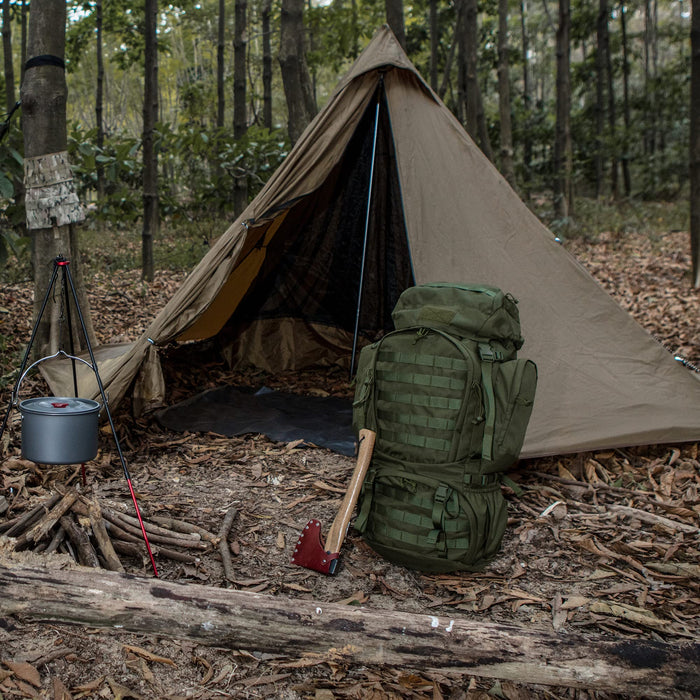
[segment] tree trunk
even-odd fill
[[[247,0],[235,0],[234,17],[234,139],[239,140],[245,136],[247,129],[247,92],[246,88],[247,30]],[[234,177],[234,209],[237,216],[247,207],[247,174],[243,171],[238,171]]]
[[[595,135],[595,151],[594,155],[595,171],[595,184],[596,198],[601,196],[603,187],[605,128],[605,27],[607,23],[607,0],[599,0],[596,27],[596,40],[597,45],[595,65],[596,69]]]
[[[388,25],[392,30],[403,49],[406,50],[406,38],[404,20],[404,15],[403,0],[385,0],[385,6],[386,20]]]
[[[430,0],[429,7],[430,46],[430,86],[436,93],[438,89],[438,53],[440,38],[438,16],[437,0]]]
[[[28,26],[28,62],[21,90],[25,166],[27,229],[32,232],[34,279],[35,318],[46,293],[46,287],[53,270],[50,266],[59,254],[72,262],[72,275],[90,343],[94,342],[88,303],[82,282],[79,253],[73,224],[83,221],[84,216],[76,195],[67,156],[66,102],[67,92],[64,69],[66,6],[64,0],[34,0]],[[72,304],[72,299],[65,300],[61,294],[54,294],[50,298],[35,337],[33,351],[35,356],[52,354],[72,341],[71,349],[77,352],[86,347],[76,310],[61,303]],[[73,325],[72,329],[64,321],[69,314]]]
[[[572,177],[572,151],[570,121],[571,101],[570,76],[570,0],[559,0],[559,22],[556,38],[557,69],[556,74],[556,118],[554,151],[555,205],[555,212],[560,219],[565,219],[573,216]]]
[[[247,0],[235,0],[234,15],[234,90],[233,94],[234,102],[234,120],[233,124],[234,132],[234,139],[238,140],[244,137],[247,130],[246,83],[247,30]]]
[[[262,79],[263,81],[263,126],[271,131],[273,126],[272,117],[272,62],[271,39],[271,23],[270,21],[272,9],[272,0],[264,0],[261,11],[262,21],[263,73]]]
[[[499,103],[501,172],[512,187],[515,187],[515,175],[514,170],[510,90],[509,51],[508,34],[508,0],[499,0],[498,66]]]
[[[305,52],[305,36],[303,20],[303,0],[282,0],[279,60],[288,111],[288,129],[290,140],[294,144],[315,115],[316,111]]]
[[[632,188],[629,161],[630,134],[631,122],[631,116],[629,96],[629,85],[630,67],[628,55],[627,29],[626,22],[627,8],[624,2],[620,6],[620,17],[621,37],[623,84],[623,112],[624,134],[622,141],[622,150],[621,162],[624,186],[624,192],[626,197],[630,197]]]
[[[607,105],[609,141],[611,145],[610,152],[610,184],[612,197],[616,200],[619,194],[618,187],[618,139],[616,119],[615,97],[613,63],[611,53],[609,23],[609,12],[607,4],[607,0],[605,0],[606,6],[606,10],[604,26],[605,64],[605,69],[607,84],[607,89],[608,105]]]
[[[6,101],[6,109],[8,116],[14,107],[16,101],[15,92],[15,82],[13,62],[11,22],[11,5],[10,0],[3,0],[2,13],[2,35],[4,62],[5,95]]]
[[[690,109],[690,228],[692,263],[692,283],[695,288],[700,288],[700,0],[692,0],[691,41],[691,86]]]
[[[225,124],[225,87],[224,83],[225,73],[225,0],[219,0],[218,11],[217,61],[217,119],[216,124],[218,129],[223,129]]]
[[[463,57],[465,86],[464,92],[466,101],[466,120],[467,130],[488,158],[493,162],[493,155],[485,119],[483,104],[478,77],[478,11],[477,0],[464,0],[464,42],[465,52]]]
[[[145,67],[143,117],[143,191],[144,213],[142,236],[142,278],[151,282],[154,278],[153,240],[157,235],[159,228],[158,168],[158,157],[154,142],[155,136],[155,127],[158,117],[158,66],[157,43],[157,20],[158,4],[157,0],[145,0]]]
[[[98,152],[102,154],[104,147],[104,122],[103,118],[104,82],[104,65],[103,56],[102,35],[103,25],[102,0],[96,0],[95,7],[96,31],[96,54],[97,74],[96,87],[95,110],[97,134],[96,140],[97,144]],[[97,191],[98,201],[101,201],[104,195],[104,167],[99,162],[96,169],[97,173]]]
[[[29,5],[28,0],[22,0],[21,5],[21,80],[23,82],[25,66],[27,59],[27,32],[28,18],[27,20]]]
[[[692,697],[700,686],[700,675],[696,662],[700,648],[696,641],[680,644],[634,639],[615,640],[585,637],[572,632],[565,635],[531,625],[527,627],[392,610],[361,607],[142,578],[91,569],[68,570],[34,569],[13,565],[9,569],[0,565],[0,615],[39,620],[187,639],[205,645],[283,655],[295,661],[315,656],[318,664],[326,657],[329,663],[376,666],[385,665],[408,670],[429,670],[511,680],[524,683],[574,687],[668,700]]]
[[[464,0],[464,44],[465,52],[463,56],[465,85],[464,92],[466,104],[466,128],[474,140],[478,142],[478,121],[479,99],[478,66],[478,11],[477,0]]]
[[[526,4],[525,0],[520,0],[521,45],[522,74],[523,86],[523,103],[525,114],[525,120],[523,132],[523,149],[524,193],[527,198],[529,194],[531,183],[532,147],[532,140],[530,131],[531,123],[531,110],[532,106],[530,82],[529,59],[529,40],[526,23]]]

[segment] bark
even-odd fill
[[[575,687],[654,698],[691,698],[700,690],[699,643],[689,642],[680,644],[632,639],[617,640],[584,637],[572,632],[560,635],[548,629],[484,622],[474,620],[368,608],[163,581],[92,570],[36,570],[14,565],[0,568],[0,615],[166,636],[190,640],[205,645],[283,655],[296,659],[312,657],[333,663],[378,666],[386,665],[404,669],[430,670],[512,680],[525,683]]]
[[[478,9],[476,0],[464,0],[464,42],[465,54],[463,55],[465,83],[464,91],[466,103],[466,128],[474,140],[478,140],[478,117],[479,99],[478,66]]]
[[[102,37],[103,23],[102,0],[96,0],[95,7],[96,31],[96,52],[97,74],[96,87],[95,110],[97,134],[96,139],[98,152],[102,152],[104,148],[104,128],[103,111],[104,89],[104,67]],[[96,169],[97,171],[97,192],[98,200],[102,199],[104,195],[104,168],[99,162]]]
[[[385,0],[385,6],[386,20],[388,25],[392,30],[403,49],[406,50],[406,38],[404,20],[404,15],[403,0]]]
[[[610,158],[610,185],[613,198],[618,198],[618,136],[617,132],[613,66],[610,45],[609,18],[609,12],[607,9],[607,0],[605,0],[606,4],[606,11],[604,27],[605,61],[605,66],[607,85],[607,91],[608,103],[607,107],[608,121],[608,131],[610,138],[611,147]]]
[[[306,58],[303,17],[303,0],[282,0],[279,59],[288,112],[288,129],[290,140],[294,144],[315,115],[316,110]]]
[[[21,78],[23,81],[25,66],[27,59],[27,44],[28,40],[27,33],[28,22],[27,20],[29,5],[28,0],[22,0],[21,5]]]
[[[501,171],[504,176],[511,186],[515,187],[515,177],[514,168],[511,111],[508,29],[508,0],[499,0],[498,66],[499,106],[500,130],[500,151]]]
[[[234,138],[238,140],[244,137],[247,130],[246,87],[247,26],[247,0],[236,0],[234,13]],[[247,178],[245,172],[237,172],[234,178],[234,207],[236,214],[240,214],[245,208],[247,204]]]
[[[692,283],[695,288],[700,287],[700,0],[692,0],[691,41],[691,86],[690,109],[690,229],[692,264]]]
[[[520,0],[521,43],[522,72],[523,88],[523,103],[525,111],[526,119],[525,127],[523,137],[523,166],[526,185],[525,189],[526,195],[529,191],[529,187],[532,159],[532,142],[529,125],[531,114],[531,107],[532,103],[531,96],[529,62],[529,38],[526,23],[526,4],[525,0]]]
[[[234,11],[234,111],[234,139],[241,139],[245,134],[247,130],[246,89],[246,65],[247,43],[247,0],[236,0]]]
[[[621,159],[625,196],[630,197],[632,188],[629,161],[629,151],[631,118],[631,114],[629,96],[629,87],[630,67],[628,54],[627,25],[626,21],[627,9],[625,3],[621,3],[620,8],[620,22],[621,38],[623,82],[623,112],[624,134],[622,141],[623,152]]]
[[[596,132],[594,161],[595,165],[595,177],[596,197],[601,197],[603,186],[604,161],[605,115],[605,39],[605,29],[607,25],[607,0],[599,0],[596,27],[597,50],[595,59],[596,71],[596,88],[595,121]]]
[[[572,151],[570,121],[571,103],[570,72],[570,47],[569,43],[570,29],[570,0],[559,0],[559,22],[556,38],[557,65],[556,82],[556,116],[554,158],[554,168],[555,186],[554,190],[555,210],[558,217],[564,219],[573,215],[572,184]]]
[[[429,9],[430,45],[430,86],[436,93],[438,89],[438,53],[440,38],[438,19],[438,15],[437,0],[430,0]]]
[[[72,262],[71,271],[90,343],[94,342],[88,302],[82,279],[76,233],[73,225],[84,218],[74,189],[67,157],[66,99],[67,93],[64,69],[66,5],[62,0],[34,0],[28,26],[27,51],[30,59],[42,56],[55,57],[49,62],[41,62],[26,70],[21,89],[22,113],[22,128],[24,136],[25,175],[28,187],[26,195],[27,225],[32,234],[32,257],[34,273],[34,313],[36,318],[46,293],[46,287],[52,272],[51,264],[59,254]],[[70,293],[67,299],[59,292],[51,296],[38,327],[32,350],[35,357],[51,354],[71,343],[71,351],[80,351],[87,346]],[[65,321],[67,308],[72,322],[72,328]]]
[[[6,110],[8,114],[12,111],[16,101],[15,90],[15,82],[13,62],[11,22],[11,5],[10,0],[3,0],[2,11],[2,34],[4,65],[5,94],[6,102]]]
[[[263,126],[271,131],[273,126],[272,119],[272,62],[271,39],[271,24],[270,20],[272,11],[272,0],[264,0],[261,12],[262,25],[263,69]]]
[[[143,143],[142,147],[143,167],[143,206],[142,253],[142,276],[144,280],[153,281],[154,275],[153,241],[159,229],[158,173],[158,156],[155,147],[155,127],[158,116],[158,67],[157,44],[157,20],[158,4],[157,0],[145,0],[145,63],[143,117]]]
[[[466,103],[466,120],[467,130],[489,160],[493,161],[493,155],[487,128],[478,76],[478,9],[476,0],[464,0],[462,57],[464,88],[463,92]]]
[[[225,122],[225,92],[224,85],[225,63],[225,0],[219,0],[218,11],[218,27],[217,50],[217,128],[223,129]]]

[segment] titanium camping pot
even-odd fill
[[[18,404],[22,419],[21,442],[22,456],[31,461],[42,464],[80,464],[91,460],[97,455],[98,445],[98,422],[101,405],[94,400],[82,398],[58,397],[41,397],[23,400]],[[18,384],[17,394],[19,392],[19,385],[28,371],[38,363],[57,356],[53,355],[37,361],[26,370]],[[93,367],[82,359],[67,356],[72,359],[76,359]]]

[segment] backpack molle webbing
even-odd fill
[[[366,427],[377,433],[374,457],[363,487],[356,527],[380,554],[398,563],[428,571],[478,570],[497,553],[507,520],[506,505],[500,490],[500,474],[517,460],[532,407],[537,378],[535,363],[515,357],[523,342],[515,299],[491,286],[432,284],[409,288],[401,296],[392,315],[397,329],[360,352],[353,416],[355,430]]]

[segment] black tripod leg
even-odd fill
[[[16,400],[16,394],[18,390],[20,381],[24,372],[30,356],[31,349],[35,340],[40,322],[44,314],[53,288],[58,274],[58,266],[57,261],[54,261],[54,266],[51,278],[49,283],[38,315],[33,327],[29,342],[26,349],[7,408],[0,430],[0,439],[2,438],[8,422],[14,400]]]
[[[126,462],[120,444],[103,385],[101,379],[80,306],[70,270],[67,263],[63,263],[64,270],[72,295],[91,361],[97,383],[113,436],[115,444],[134,505],[155,576],[158,576],[157,569],[135,494]]]
[[[63,269],[62,283],[65,303],[66,319],[69,331],[69,344],[71,357],[74,392],[75,397],[79,397],[78,387],[75,354],[75,347],[72,329],[72,318],[70,302],[70,298],[68,292],[67,272],[68,268],[67,264],[63,263],[59,263]]]

